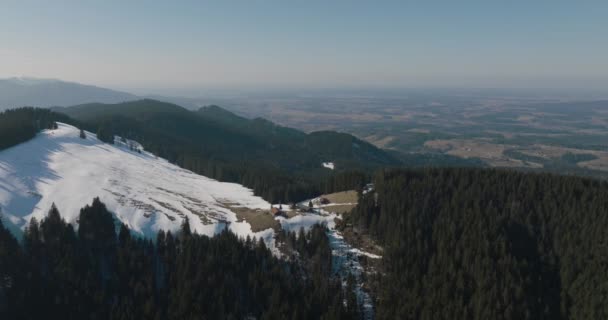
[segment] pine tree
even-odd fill
[[[183,239],[185,239],[191,236],[192,234],[188,217],[186,217],[182,220],[181,229],[180,227],[181,233],[182,240]]]
[[[114,144],[114,134],[112,130],[110,129],[106,123],[102,123],[98,128],[97,134],[97,138],[101,141],[106,142],[104,143]]]
[[[347,302],[347,311],[349,314],[350,318],[355,319],[359,319],[361,314],[358,301],[356,289],[356,279],[350,272],[347,278],[346,295],[347,299],[346,304]]]
[[[103,248],[110,248],[114,246],[116,242],[116,234],[114,222],[112,215],[98,197],[95,197],[91,206],[88,205],[80,210],[78,235],[82,242],[84,242],[90,249],[100,250]]]

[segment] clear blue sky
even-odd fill
[[[118,88],[193,88],[216,87],[350,87],[354,86],[425,87],[585,87],[608,88],[608,1],[491,1],[228,1],[9,1],[0,3],[0,77],[19,76],[51,77]]]

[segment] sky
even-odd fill
[[[25,76],[60,79],[115,88],[141,90],[257,87],[262,88],[425,87],[591,88],[608,90],[608,1],[544,1],[538,0],[486,1],[340,1],[255,1],[112,1],[57,1],[0,0],[0,77]]]

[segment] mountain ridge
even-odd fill
[[[400,161],[386,152],[370,144],[345,133],[324,132],[304,133],[295,129],[284,127],[263,119],[246,119],[217,106],[191,111],[174,104],[147,99],[115,104],[87,104],[53,110],[67,115],[82,123],[87,130],[94,132],[103,130],[141,142],[151,152],[192,171],[223,181],[240,183],[255,190],[257,194],[272,202],[297,201],[313,197],[324,192],[344,191],[321,186],[321,182],[335,173],[354,171],[370,172],[378,167],[399,165]],[[335,163],[335,170],[330,170],[322,165],[326,162]],[[349,185],[349,189],[361,187],[357,185]]]
[[[102,102],[113,103],[137,99],[135,95],[125,92],[99,87],[97,86],[65,81],[57,79],[46,79],[26,77],[15,77],[11,78],[0,79],[0,111],[6,109],[26,106],[41,107],[66,106],[80,104],[90,102]]]

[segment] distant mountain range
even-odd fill
[[[44,79],[21,77],[13,77],[15,78],[0,79],[0,110],[25,106],[43,107],[62,106],[67,106],[94,102],[105,103],[117,103],[137,99],[138,97],[129,93],[93,86],[53,79]]]
[[[140,96],[133,94],[101,87],[56,79],[48,79],[28,77],[14,77],[10,78],[0,79],[0,111],[10,109],[26,106],[46,108],[60,106],[64,107],[92,103],[106,103],[110,104],[136,100],[144,98],[173,103],[188,109],[194,110],[208,104],[218,103],[222,100],[214,99],[188,98],[189,97],[167,96],[152,94]]]

